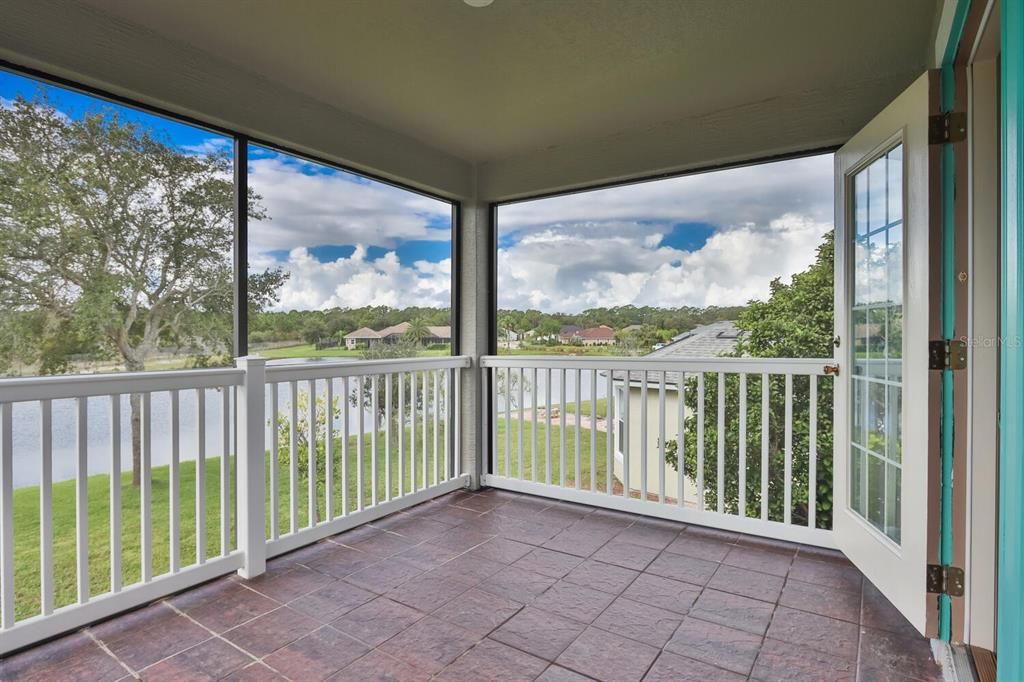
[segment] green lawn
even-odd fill
[[[40,613],[39,487],[24,487],[14,491],[15,609],[18,620]],[[55,608],[76,601],[75,498],[73,480],[54,483],[52,490],[54,581]],[[88,478],[88,532],[90,593],[101,594],[110,590],[109,475],[99,474]],[[120,481],[122,505],[121,526],[122,583],[127,586],[140,580],[141,571],[139,490],[131,484],[131,473],[125,473]],[[170,554],[169,466],[152,468],[152,575],[157,576],[168,571]],[[196,468],[194,460],[180,464],[180,567],[196,562]],[[220,457],[207,459],[205,469],[206,557],[218,556],[221,550]],[[281,535],[290,529],[289,480],[287,458],[287,444],[283,445],[278,464],[279,516],[278,525]],[[356,510],[358,492],[357,436],[350,437],[346,473],[349,510]],[[336,439],[334,450],[334,516],[342,512],[342,464],[341,439]],[[371,434],[364,437],[363,486],[364,506],[372,504]],[[308,478],[301,473],[297,484],[298,528],[305,526],[308,518]],[[378,471],[377,490],[379,501],[385,499],[385,439],[382,431],[378,438]],[[323,482],[325,464],[322,452],[318,456],[318,517],[326,518]],[[425,439],[428,445],[427,469],[429,483],[434,483],[433,426],[430,422]],[[397,439],[393,440],[391,463],[391,493],[398,493],[398,462]],[[409,454],[411,438],[405,437],[403,480],[407,492],[412,464]],[[422,429],[417,429],[416,475],[418,485],[422,486]],[[444,474],[443,454],[445,431],[443,423],[438,433],[441,478]],[[235,538],[232,502],[229,507],[231,549]],[[234,458],[229,461],[229,481],[233,481]],[[271,459],[268,454],[268,483]],[[268,529],[270,525],[268,486]]]
[[[495,469],[497,475],[505,476],[506,442],[506,428],[510,427],[510,477],[547,482],[546,440],[547,431],[542,419],[538,421],[535,431],[531,420],[523,420],[523,467],[520,473],[518,440],[519,420],[513,419],[508,425],[502,417],[497,424],[497,459]],[[581,465],[579,479],[581,488],[589,490],[591,478],[591,432],[589,428],[580,428]],[[595,471],[598,491],[606,490],[607,480],[607,434],[599,431],[596,438],[597,450]],[[575,463],[576,429],[571,426],[565,429],[566,445],[565,459],[566,485],[574,488],[577,477]],[[551,482],[556,485],[560,482],[561,462],[561,443],[562,427],[551,426]]]
[[[598,418],[607,418],[607,398],[599,398],[597,402],[597,414]],[[585,416],[591,416],[592,410],[592,400],[584,400],[582,403],[582,414]],[[566,413],[575,414],[576,410],[576,401],[567,401],[566,406]]]
[[[350,350],[343,347],[339,347],[316,350],[313,344],[303,344],[299,345],[262,349],[254,351],[258,355],[270,359],[313,358],[321,358],[344,357],[362,359],[364,349]],[[422,356],[445,356],[450,354],[450,347],[443,350],[432,350],[424,349],[418,352]]]
[[[554,355],[617,356],[622,354],[622,349],[612,345],[579,346],[567,344],[560,345],[540,345],[523,347],[512,349],[498,347],[498,355]]]

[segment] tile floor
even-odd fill
[[[7,680],[283,680],[545,680],[674,680],[933,680],[941,677],[927,644],[857,570],[837,553],[488,489],[479,493],[457,492],[270,561],[267,574],[248,582],[231,575],[0,661],[0,679]]]

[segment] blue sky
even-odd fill
[[[832,228],[832,156],[823,155],[610,188],[502,206],[498,213],[498,306],[572,313],[591,307],[632,304],[673,307],[742,304],[752,298],[764,298],[773,277],[786,278],[810,265],[823,234]],[[251,268],[282,267],[291,273],[276,309],[318,309],[372,305],[448,307],[451,288],[451,207],[448,203],[261,147],[250,146],[250,184],[269,220],[250,222],[248,251]],[[0,106],[19,94],[32,97],[42,88],[53,105],[72,118],[107,107],[119,109],[122,116],[156,130],[174,145],[193,153],[229,149],[231,140],[215,133],[0,71]]]

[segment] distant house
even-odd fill
[[[562,327],[559,337],[560,344],[574,344],[587,346],[602,345],[610,345],[616,342],[614,329],[606,325],[601,325],[593,327],[582,329],[573,325]]]
[[[622,481],[626,447],[630,453],[630,488],[640,490],[641,473],[642,431],[641,427],[643,371],[615,372],[614,378],[615,394],[611,428],[615,445],[615,476]],[[668,343],[644,357],[654,359],[689,359],[712,358],[731,353],[745,333],[737,328],[734,321],[722,321],[696,327],[675,337]],[[646,415],[648,492],[657,492],[659,483],[658,475],[660,442],[659,423],[660,416],[659,396],[663,373],[652,371],[647,373],[647,404]],[[679,411],[679,372],[666,372],[664,379],[666,396],[665,409],[665,441],[676,440],[680,434]],[[675,469],[666,467],[665,492],[667,497],[678,499],[678,480]],[[696,487],[688,479],[684,484],[684,500],[691,504],[696,498]],[[629,428],[624,427],[628,414]]]
[[[366,327],[361,328],[344,336],[345,344],[347,349],[365,348],[380,343],[395,343],[403,337],[411,327],[411,323],[406,321],[377,331]],[[427,326],[428,334],[420,341],[424,345],[428,345],[451,342],[451,326]]]

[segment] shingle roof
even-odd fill
[[[732,352],[744,332],[736,327],[735,321],[722,321],[700,326],[676,336],[666,345],[644,356],[654,359],[704,359],[718,357]],[[648,371],[648,383],[656,383],[661,381],[661,371]],[[630,382],[638,382],[642,381],[643,371],[629,371]],[[679,379],[678,373],[666,372],[666,383],[677,384]],[[624,377],[625,371],[615,371],[614,378],[621,381]]]
[[[363,327],[343,336],[346,339],[373,339],[380,338],[380,334],[372,329],[365,327]]]

